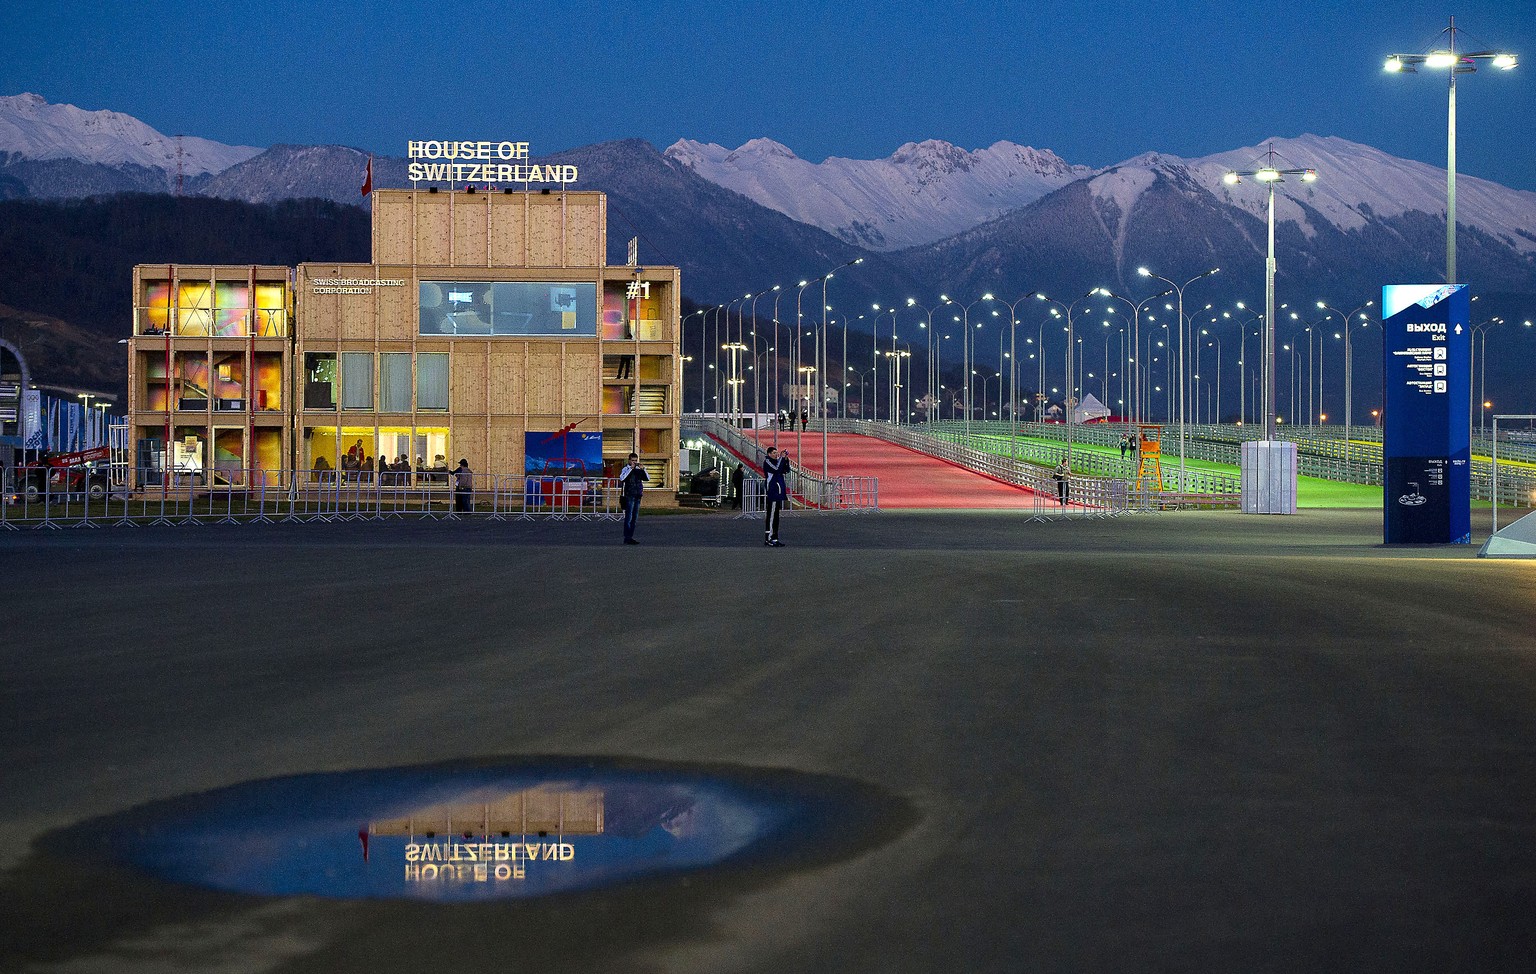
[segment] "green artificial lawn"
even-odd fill
[[[1343,508],[1368,509],[1381,507],[1383,494],[1380,486],[1364,485],[1326,480],[1321,478],[1302,476],[1298,478],[1297,497],[1298,508]],[[1185,469],[1239,476],[1239,469],[1236,465],[1224,464],[1185,457]],[[1119,457],[1119,448],[1078,443],[1072,449],[1109,456]],[[1007,437],[979,437],[991,442],[991,452],[1007,456],[1009,441]],[[1019,441],[1051,446],[1062,446],[1064,441],[1043,438],[1019,437]],[[1177,455],[1164,455],[1163,466],[1165,471],[1178,466]]]

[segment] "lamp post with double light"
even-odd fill
[[[863,256],[845,262],[823,274],[819,280],[822,286],[822,307],[821,350],[817,365],[812,371],[819,372],[818,377],[819,409],[821,414],[822,436],[822,476],[825,481],[828,471],[828,457],[826,401],[826,360],[827,316],[829,308],[827,301],[827,284],[837,271],[863,262]]]
[[[752,333],[754,337],[754,349],[756,344],[756,333],[758,322],[756,315],[756,303],[759,298],[769,293],[775,293],[775,300],[777,304],[777,295],[782,285],[776,284],[769,288],[764,290],[752,296],[751,305],[751,318],[753,325]],[[758,375],[754,373],[753,384],[753,393],[754,409],[757,410],[757,403],[762,398],[759,394],[759,389],[761,382]],[[777,336],[775,327],[774,345],[777,345]],[[777,320],[777,313],[775,312],[774,320],[776,326]]]
[[[909,297],[906,302],[908,307],[923,311],[926,315],[926,322],[920,323],[919,327],[926,329],[926,346],[927,356],[925,373],[926,397],[927,407],[925,411],[927,419],[930,423],[937,418],[936,409],[937,370],[935,352],[938,340],[933,327],[933,308],[918,304],[914,298]]]
[[[1271,143],[1268,152],[1267,165],[1254,170],[1226,172],[1223,180],[1229,185],[1236,185],[1247,176],[1265,185],[1267,193],[1267,252],[1265,268],[1265,324],[1262,356],[1264,399],[1264,439],[1272,442],[1275,438],[1276,392],[1275,329],[1275,276],[1276,272],[1274,186],[1289,176],[1298,176],[1304,182],[1314,182],[1318,176],[1314,169],[1280,169],[1275,165],[1276,155]]]
[[[1159,279],[1169,285],[1177,296],[1178,305],[1177,310],[1179,336],[1178,367],[1178,415],[1179,437],[1179,491],[1186,490],[1186,456],[1187,388],[1185,377],[1186,343],[1185,334],[1188,324],[1185,320],[1183,311],[1184,289],[1197,281],[1220,272],[1219,267],[1205,271],[1180,284],[1151,272],[1148,267],[1138,267],[1138,275]]]
[[[1490,63],[1493,67],[1506,71],[1515,69],[1519,59],[1514,53],[1491,50],[1466,52],[1458,50],[1458,29],[1452,16],[1448,28],[1441,33],[1448,38],[1448,47],[1417,54],[1392,54],[1386,60],[1384,69],[1390,73],[1416,73],[1419,67],[1448,71],[1447,184],[1446,284],[1457,284],[1455,192],[1456,168],[1456,79],[1458,74],[1475,73],[1480,62]]]
[[[1363,309],[1374,305],[1374,300],[1368,301],[1347,314],[1343,313],[1320,300],[1316,304],[1321,311],[1341,317],[1343,324],[1344,352],[1345,362],[1345,426],[1344,459],[1346,466],[1350,461],[1352,422],[1352,363],[1350,326],[1358,314],[1360,327],[1366,327],[1369,320]]]
[[[1238,321],[1240,336],[1239,358],[1238,363],[1240,400],[1239,405],[1239,425],[1245,422],[1247,417],[1246,343],[1247,329],[1250,324],[1261,323],[1265,320],[1265,315],[1247,309],[1243,301],[1237,301],[1236,306],[1241,314],[1234,316],[1230,311],[1222,311],[1222,317]],[[1275,412],[1278,413],[1278,399],[1274,401]]]
[[[967,304],[962,304],[944,295],[939,296],[942,303],[954,305],[962,309],[963,349],[963,373],[964,387],[963,398],[965,413],[964,431],[967,443],[969,446],[970,421],[972,409],[971,394],[972,390],[970,356],[971,339],[968,318],[970,308],[981,302],[994,300],[994,296],[990,292]]]
[[[705,340],[702,330],[707,309],[698,309],[683,317],[679,325],[680,335],[685,335],[687,322],[696,315],[701,317],[701,338],[700,342],[701,362],[703,357],[702,353],[705,345]],[[678,361],[679,383],[685,385],[685,373],[682,368],[682,363],[686,361],[686,357]],[[703,412],[704,391],[702,387],[703,379],[702,363],[701,366],[700,413]]]
[[[742,424],[741,405],[741,386],[743,381],[741,355],[749,351],[749,347],[740,341],[723,344],[721,349],[730,353],[730,375],[728,382],[731,394],[730,405],[730,422],[739,428]]]
[[[1137,302],[1102,287],[1098,289],[1102,295],[1122,302],[1133,308],[1132,329],[1129,343],[1134,353],[1129,364],[1135,364],[1135,350],[1139,348],[1139,320],[1142,310],[1150,303],[1173,293],[1170,288]],[[1132,380],[1130,395],[1134,421],[1141,422],[1140,395],[1140,369],[1134,369],[1131,375]]]

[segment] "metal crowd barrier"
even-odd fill
[[[801,509],[835,512],[867,513],[878,510],[878,479],[869,477],[832,477],[824,479],[792,460],[787,483],[790,499],[785,511]],[[761,470],[766,448],[730,423],[712,417],[685,419],[683,425],[685,430],[711,436],[751,462],[752,469]],[[831,432],[848,431],[846,422],[829,421],[828,428]],[[805,436],[821,433],[819,425],[815,430],[806,431]]]
[[[470,490],[460,492],[443,472],[404,472],[365,477],[354,472],[254,470],[220,471],[211,478],[202,473],[140,471],[140,489],[93,495],[47,483],[32,496],[9,470],[0,484],[0,530],[233,524],[374,521],[397,519],[566,520],[620,518],[619,483],[614,479],[475,474]]]
[[[923,431],[927,427],[895,426],[887,423],[848,421],[849,431],[864,433],[958,464],[1004,482],[1027,488],[1032,492],[1032,519],[1085,518],[1111,517],[1129,513],[1155,512],[1169,506],[1168,499],[1156,491],[1136,489],[1127,478],[1099,477],[1073,472],[1067,479],[1067,504],[1059,502],[1059,486],[1051,471],[1040,466],[999,455],[964,442],[963,433],[936,435]],[[1226,506],[1225,494],[1221,505]]]

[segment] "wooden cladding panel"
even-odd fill
[[[604,239],[601,207],[594,205],[572,205],[568,211],[564,258],[567,266],[600,266],[606,263],[604,251]]]
[[[493,417],[491,428],[487,470],[491,472],[506,473],[523,470],[525,425],[522,417]]]
[[[535,413],[560,415],[562,411],[562,392],[561,347],[557,345],[535,344],[530,345],[526,378],[527,386],[527,411],[531,414]]]
[[[375,319],[374,310],[375,294],[345,294],[337,297],[339,326],[342,335],[351,340],[366,340],[374,337],[374,327]],[[371,268],[359,276],[372,276]]]
[[[380,339],[409,339],[415,337],[418,327],[416,316],[416,285],[413,279],[411,267],[379,267],[378,277],[385,279],[403,279],[406,283],[401,287],[378,287],[379,335]]]
[[[506,413],[519,414],[523,412],[525,354],[528,346],[526,342],[496,342],[491,348],[488,378],[490,385],[491,413]]]
[[[451,239],[453,231],[450,214],[451,198],[450,194],[416,194],[415,247],[417,265],[446,265],[451,263]]]
[[[486,350],[484,344],[460,342],[454,346],[451,360],[450,387],[453,412],[457,414],[483,415],[485,411],[486,373]]]
[[[413,229],[411,196],[407,194],[391,194],[377,193],[372,196],[373,216],[373,258],[382,263],[396,263],[408,265],[412,262],[412,241]]]
[[[489,232],[491,247],[491,264],[503,266],[522,266],[527,264],[525,194],[514,194],[493,206]]]
[[[563,267],[562,238],[559,209],[546,204],[533,206],[530,215],[531,223],[528,234],[528,265],[538,267]],[[558,197],[540,197],[541,200],[554,200],[558,205]]]
[[[600,394],[598,379],[599,360],[595,346],[574,346],[567,346],[564,373],[564,411],[569,414],[592,414],[599,412]]]
[[[456,203],[453,209],[454,232],[453,239],[455,265],[485,266],[487,262],[487,212],[489,196],[480,194],[472,195],[464,194],[456,197]]]

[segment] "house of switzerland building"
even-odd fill
[[[525,465],[525,444],[562,431],[601,433],[603,468],[612,476],[632,449],[641,456],[653,487],[676,487],[679,395],[678,269],[606,265],[606,197],[599,192],[430,190],[374,191],[371,264],[302,264],[297,267],[141,265],[134,269],[134,334],[129,343],[129,406],[140,486],[159,485],[167,458],[182,477],[209,483],[326,483],[332,471],[405,458],[417,483],[444,483],[432,473],[463,458],[479,473],[519,475],[534,471]]]

